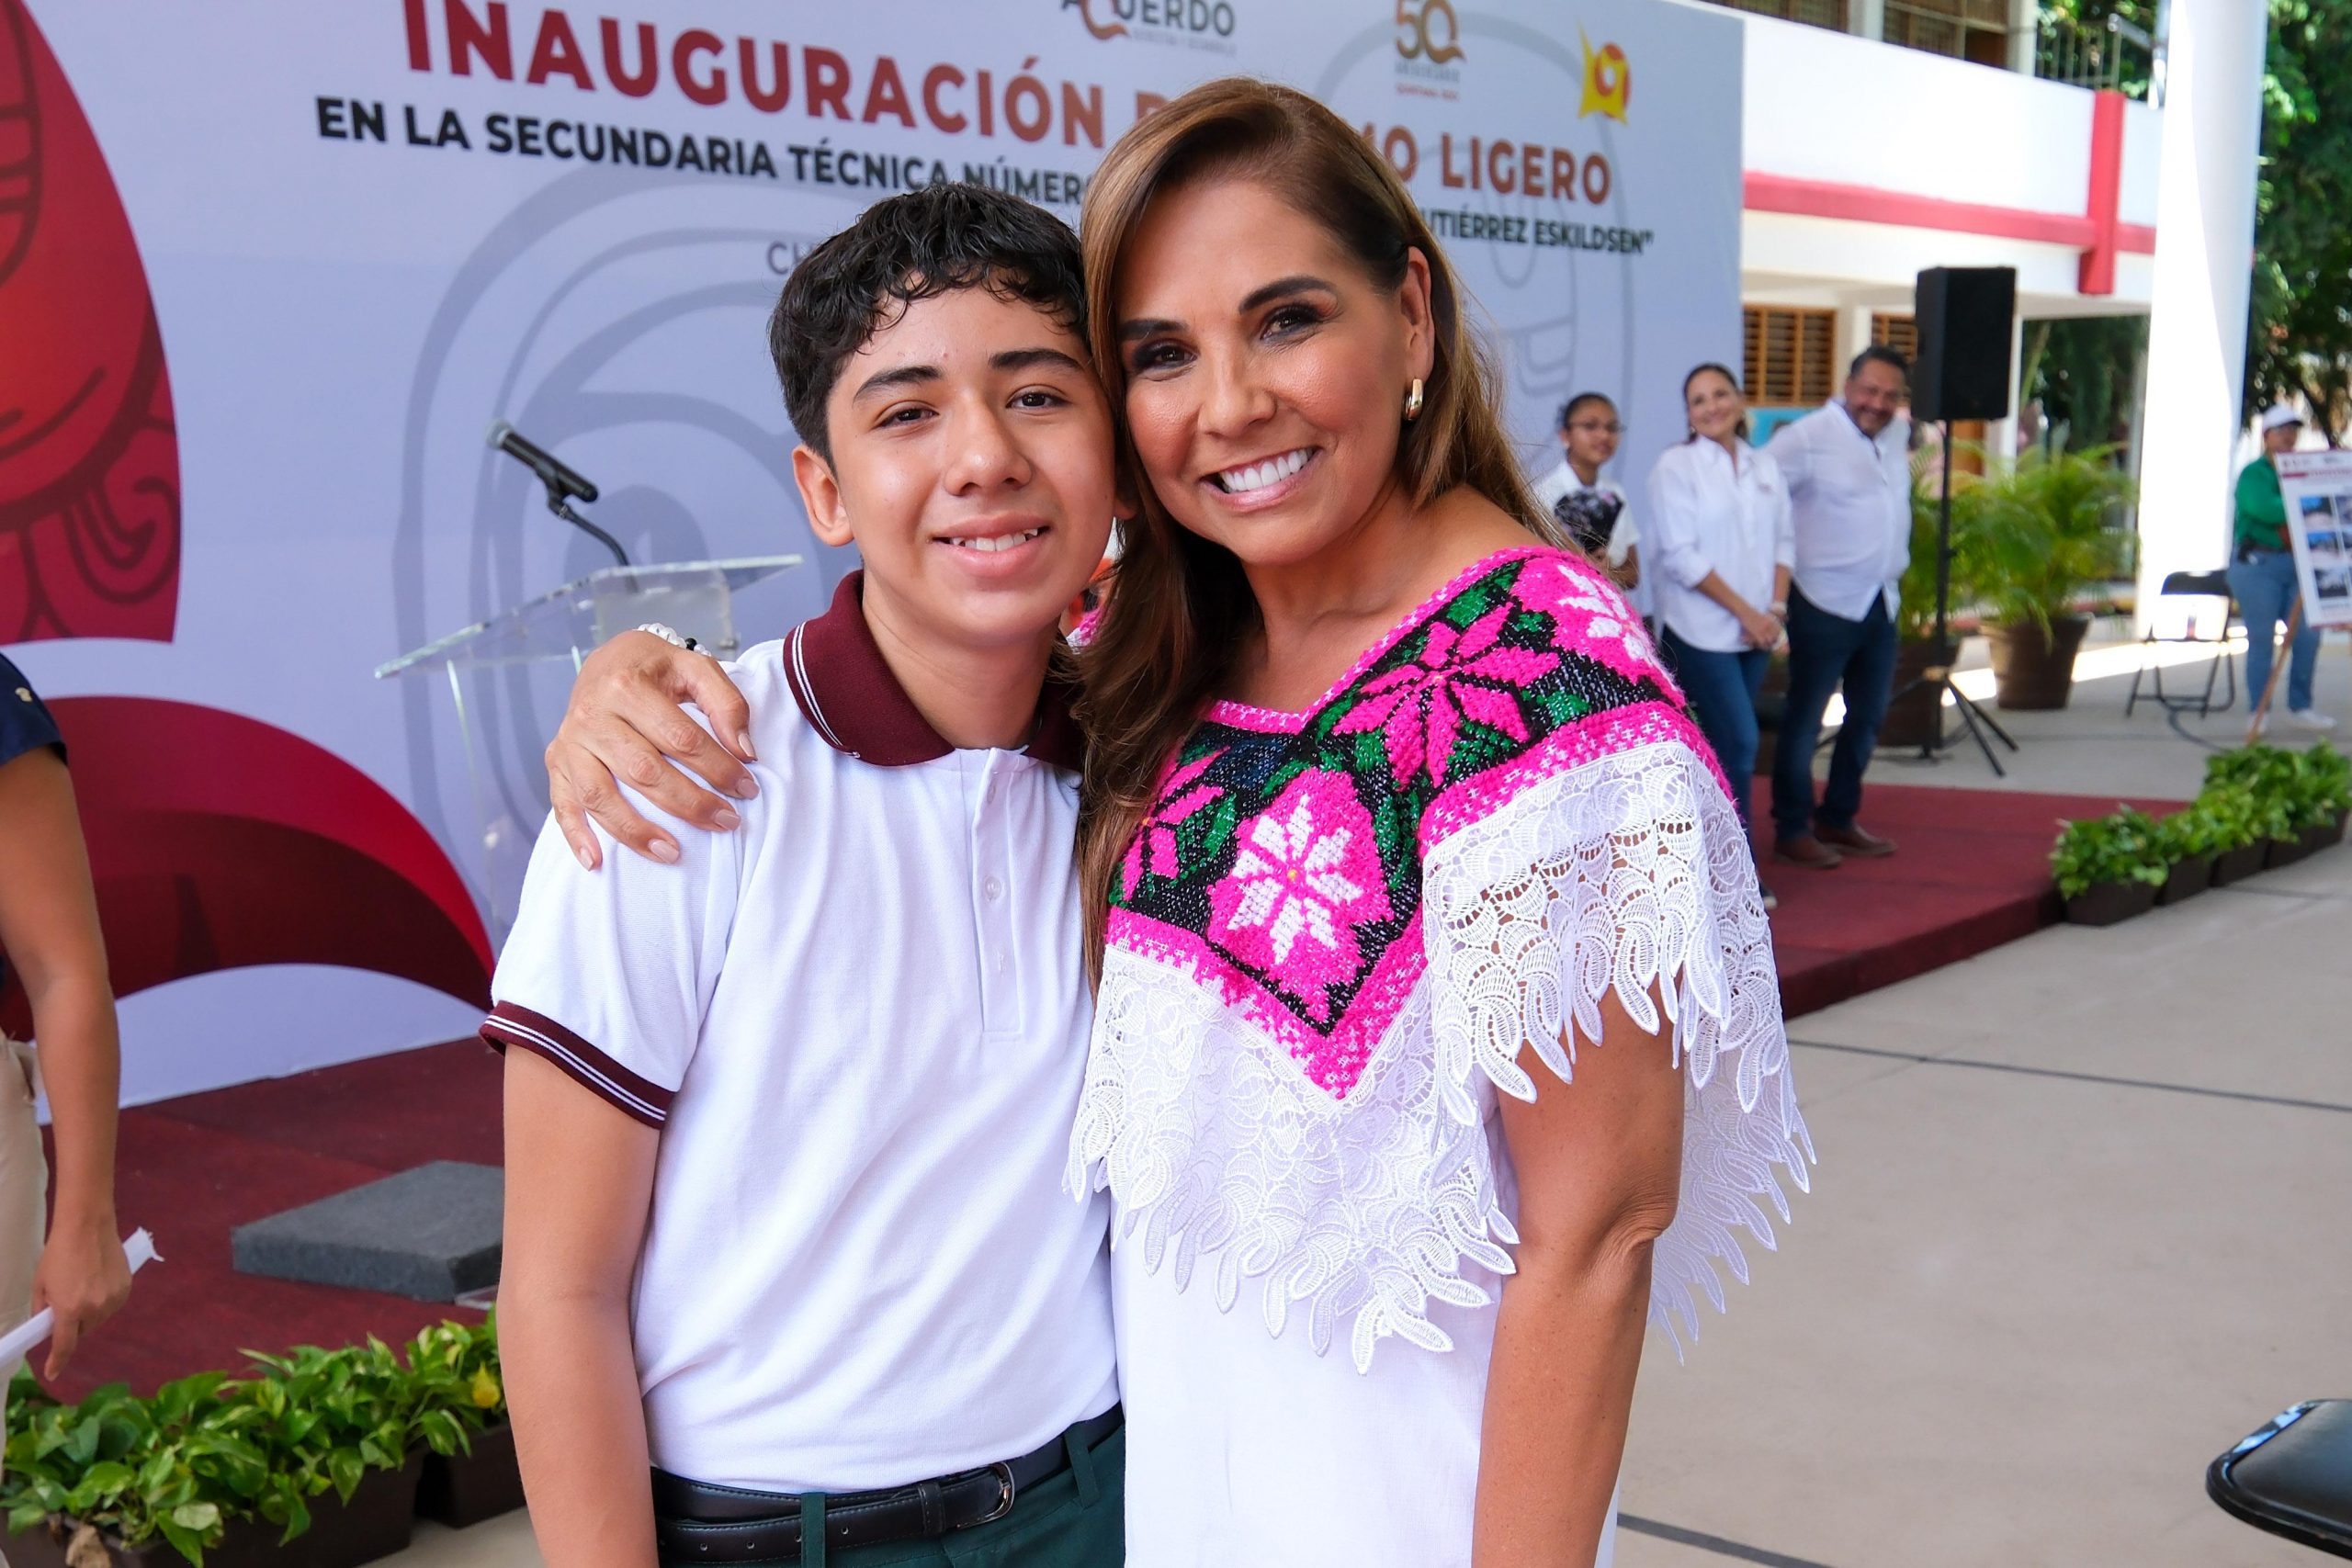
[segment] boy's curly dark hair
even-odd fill
[[[812,249],[787,277],[768,323],[768,340],[789,417],[801,440],[831,462],[826,404],[845,361],[912,303],[953,290],[978,287],[1029,303],[1083,337],[1086,311],[1079,240],[1068,225],[1035,204],[976,183],[942,183],[876,202],[850,226]]]

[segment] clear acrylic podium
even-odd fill
[[[477,672],[564,660],[576,671],[586,653],[616,633],[655,621],[670,626],[718,657],[729,657],[741,648],[731,617],[733,592],[803,563],[803,557],[787,555],[709,561],[605,568],[377,667],[375,678],[443,676],[453,702],[481,835],[480,870],[494,941],[502,942],[513,920],[515,899],[538,823],[518,823],[507,791],[491,777],[492,755],[469,709],[467,677]]]

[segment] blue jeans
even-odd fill
[[[1662,637],[1662,649],[1689,701],[1691,716],[1713,750],[1729,784],[1743,828],[1749,824],[1748,798],[1760,739],[1755,701],[1768,670],[1770,656],[1766,650],[1751,649],[1728,653],[1695,648],[1666,627]]]
[[[2226,572],[2250,638],[2246,659],[2247,704],[2249,711],[2258,703],[2271,675],[2278,624],[2286,620],[2300,592],[2291,551],[2256,550],[2251,559],[2233,561]],[[2320,640],[2320,627],[2302,622],[2291,645],[2285,707],[2295,712],[2313,706],[2312,683]]]
[[[1850,620],[1824,610],[1792,588],[1787,626],[1790,644],[1789,687],[1773,774],[1773,813],[1777,836],[1784,840],[1807,836],[1816,824],[1837,829],[1851,828],[1860,808],[1862,784],[1891,699],[1897,637],[1882,595],[1875,596],[1864,619]],[[1842,685],[1847,712],[1833,750],[1826,789],[1816,811],[1812,765],[1829,695]]]

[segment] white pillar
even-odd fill
[[[2226,561],[2251,282],[2254,212],[2267,23],[2266,7],[2246,0],[2172,0],[2163,126],[2140,508],[2139,623],[2174,632],[2194,601],[2166,608],[2155,592],[2168,571],[2212,570]]]
[[[1874,40],[1883,40],[1884,36],[1884,0],[1849,0],[1849,30],[1856,35]]]

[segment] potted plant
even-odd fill
[[[2352,762],[2323,740],[2295,756],[2293,784],[2305,853],[2314,852],[2344,840],[2347,820],[2352,818]]]
[[[2214,860],[2223,848],[2226,835],[2221,821],[2194,803],[2156,821],[2158,845],[2168,862],[2167,878],[2158,891],[2157,903],[2168,906],[2196,896],[2211,885]]]
[[[2109,462],[2110,448],[2095,448],[2082,453],[2030,451],[1973,488],[1965,517],[1955,512],[1955,543],[1972,594],[1983,610],[2000,707],[2020,709],[2062,709],[2070,697],[2074,661],[2090,621],[2075,607],[2086,591],[2120,574],[2128,563],[2131,536],[2114,525],[2117,514],[2134,496],[2133,481]]]
[[[503,1401],[494,1312],[479,1325],[447,1323],[423,1330],[410,1346],[407,1358],[415,1392],[425,1411],[419,1418],[419,1434],[427,1446],[417,1498],[418,1515],[459,1529],[525,1506],[513,1432]]]
[[[234,1388],[223,1373],[209,1373],[164,1384],[151,1400],[136,1397],[121,1383],[100,1387],[77,1405],[61,1404],[21,1371],[9,1386],[4,1500],[8,1509],[8,1556],[16,1564],[154,1564],[175,1556],[202,1563],[207,1549],[220,1547],[231,1513],[253,1514],[277,1489],[266,1450],[253,1438],[254,1412],[223,1393]]]
[[[2242,794],[2243,810],[2264,853],[2264,866],[2275,868],[2292,863],[2307,853],[2303,833],[2310,816],[2305,807],[2300,755],[2261,741],[2207,759],[2207,793],[2225,789]]]
[[[1933,746],[1939,735],[1941,692],[1923,683],[1928,671],[1949,660],[1943,649],[1958,646],[1957,635],[1940,647],[1934,639],[1939,501],[1920,488],[1912,493],[1912,522],[1908,564],[1900,580],[1896,620],[1897,643],[1892,700],[1878,739],[1882,749]],[[1956,533],[1967,505],[1968,490],[1956,488],[1953,498]],[[1968,595],[1957,576],[1951,584],[1954,602],[1963,602]]]
[[[217,1371],[169,1383],[143,1401],[118,1384],[98,1391],[77,1405],[61,1405],[24,1376],[11,1389],[6,1475],[0,1496],[8,1512],[9,1554],[17,1564],[152,1564],[175,1558],[213,1565],[278,1561],[280,1548],[300,1537],[298,1561],[309,1568],[354,1568],[408,1544],[420,1461],[410,1456],[424,1425],[407,1371],[379,1341],[334,1352],[307,1347],[280,1357],[254,1356],[261,1377],[234,1381]]]
[[[2137,808],[2122,807],[2103,818],[2064,822],[2050,856],[2052,871],[2068,922],[2094,926],[2110,925],[2152,908],[2170,870],[2155,823]]]
[[[371,1336],[366,1346],[330,1350],[302,1346],[279,1356],[245,1352],[267,1375],[244,1386],[246,1398],[264,1413],[258,1435],[285,1457],[277,1469],[292,1478],[280,1498],[264,1498],[262,1520],[288,1526],[285,1540],[303,1532],[293,1527],[307,1513],[310,1538],[301,1553],[308,1568],[352,1568],[408,1546],[422,1462],[416,1456],[420,1412],[406,1369],[382,1341]],[[320,1499],[314,1508],[300,1508],[302,1497]]]
[[[2252,788],[2243,784],[2208,784],[2190,808],[2211,822],[2215,847],[2211,885],[2222,887],[2262,871],[2267,847]]]

